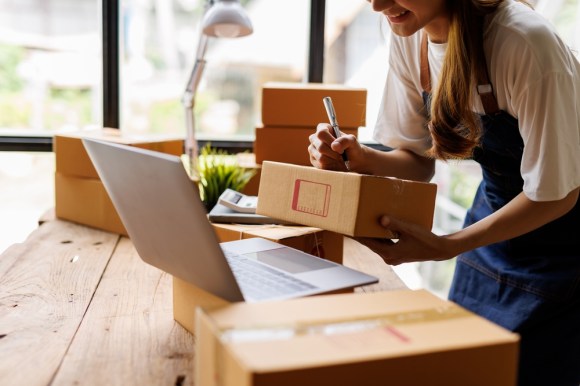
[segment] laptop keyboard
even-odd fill
[[[317,287],[284,273],[237,254],[223,250],[226,258],[245,296],[258,300],[288,295],[295,293],[318,288]]]

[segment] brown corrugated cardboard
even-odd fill
[[[260,164],[264,161],[273,161],[301,165],[310,166],[310,159],[308,151],[308,147],[310,143],[309,136],[315,132],[317,128],[289,127],[258,127],[255,131],[255,140],[254,144],[255,162]],[[358,128],[341,128],[342,133],[358,136]]]
[[[298,224],[313,226],[351,236],[390,238],[395,236],[379,225],[379,218],[383,215],[389,215],[431,230],[435,206],[436,184],[424,183],[399,179],[323,170],[309,167],[266,161],[262,165],[257,213]]]
[[[302,226],[256,225],[228,224],[219,224],[212,224],[220,242],[225,242],[256,237],[261,237],[302,251],[334,262],[340,264],[343,262],[343,235],[334,232],[326,231],[318,228]]]
[[[247,153],[238,153],[236,158],[240,166],[245,168],[252,169],[256,172],[247,184],[242,190],[242,194],[243,193],[247,195],[256,196],[258,195],[259,185],[261,173],[261,166],[255,162],[255,153]]]
[[[180,156],[183,151],[183,139],[179,139],[174,136],[160,135],[143,135],[127,134],[115,129],[106,129],[75,132],[54,135],[54,149],[56,161],[55,188],[55,213],[57,217],[108,231],[128,235],[82,143],[82,138],[90,138],[119,143]]]
[[[147,149],[175,155],[179,155],[183,154],[183,139],[175,136],[159,135],[150,134],[144,135],[127,134],[117,129],[110,129],[106,128],[104,129],[83,131],[58,134],[54,136],[54,147],[56,166],[56,171],[63,175],[91,178],[99,178],[97,173],[81,141],[82,138],[91,138],[124,144]]]
[[[518,351],[518,336],[450,302],[442,300],[424,290],[414,291],[405,290],[373,293],[336,295],[298,299],[288,301],[247,304],[237,303],[207,311],[199,308],[196,315],[196,329],[195,384],[207,386],[251,386],[274,385],[278,386],[301,385],[365,386],[386,384],[401,386],[434,385],[457,386],[515,386]]]
[[[280,226],[217,224],[213,225],[220,242],[224,242],[255,237],[262,237],[332,261],[338,263],[342,263],[343,251],[343,236],[339,234],[322,230],[317,228],[296,226],[292,227]],[[202,307],[209,309],[230,303],[226,300],[211,294],[189,283],[174,277],[173,282],[173,307],[174,319],[190,332],[195,334],[194,315],[196,307]],[[349,289],[343,292],[353,292]]]
[[[119,217],[115,208],[107,193],[103,184],[99,179],[89,178],[81,178],[73,176],[68,176],[57,172],[55,175],[55,213],[56,217],[111,232],[127,235],[127,232]]]
[[[187,330],[195,335],[195,311],[198,306],[208,310],[230,304],[228,301],[205,291],[196,286],[174,276],[173,279],[173,315],[175,320]]]
[[[352,128],[357,128],[366,124],[366,101],[367,93],[366,89],[356,88],[333,84],[268,82],[263,85],[262,92],[262,120],[263,126],[276,126],[291,127],[296,126],[307,127],[315,130],[317,124],[321,122],[328,122],[328,117],[322,101],[325,96],[331,96],[341,129]]]

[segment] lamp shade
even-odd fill
[[[202,29],[205,35],[216,37],[239,37],[251,34],[253,30],[252,24],[245,10],[240,4],[238,0],[218,0],[206,13],[203,19]]]

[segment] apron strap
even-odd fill
[[[487,66],[483,66],[485,67],[485,71],[479,71],[478,78],[478,83],[477,90],[481,100],[484,111],[486,115],[492,115],[497,114],[500,110],[497,103],[497,100],[494,94],[492,85],[489,80],[487,70]]]
[[[431,89],[431,83],[430,68],[428,58],[428,37],[426,32],[423,32],[422,37],[421,43],[420,64],[420,79],[421,85],[424,91],[430,94],[432,90]]]
[[[492,115],[498,113],[500,110],[493,92],[493,88],[489,80],[487,72],[487,66],[485,66],[485,71],[481,71],[478,75],[478,82],[477,91],[480,97],[484,111],[486,115]],[[428,58],[428,37],[426,32],[423,31],[421,41],[420,64],[420,80],[423,90],[428,93],[431,93],[431,80],[429,63]]]

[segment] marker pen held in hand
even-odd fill
[[[331,125],[334,131],[335,138],[339,138],[342,135],[340,131],[334,108],[331,97],[324,97],[323,102]],[[342,158],[346,166],[349,170],[349,164],[347,155],[345,150],[342,152]]]

